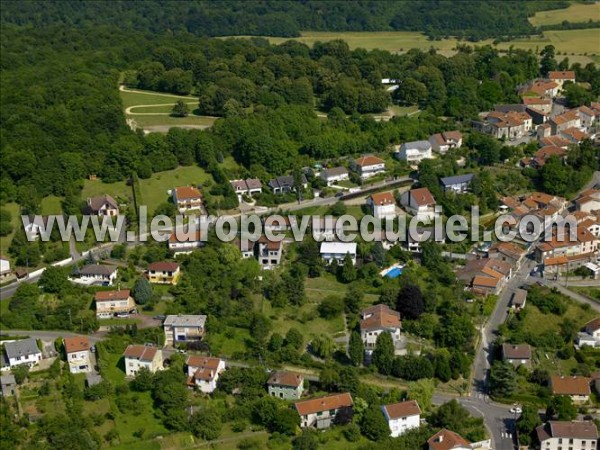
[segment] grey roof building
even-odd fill
[[[41,352],[38,347],[37,342],[34,338],[29,338],[25,339],[19,340],[12,342],[8,342],[4,345],[7,356],[9,359],[9,363],[12,360],[18,360],[21,358],[27,358],[32,355],[41,354]]]
[[[1,392],[3,397],[12,396],[16,395],[16,381],[14,375],[10,374],[0,376],[0,386]]]
[[[168,315],[165,320],[163,324],[164,326],[187,327],[200,327],[204,328],[207,317],[206,315]]]
[[[440,179],[440,183],[441,183],[445,191],[454,191],[459,193],[467,191],[469,186],[472,181],[474,174],[463,174],[465,175],[460,175],[448,177],[444,177]]]

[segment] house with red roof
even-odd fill
[[[456,149],[461,148],[463,141],[462,134],[458,131],[449,131],[445,132],[434,134],[429,137],[429,141],[432,147],[432,150],[437,152],[443,154],[452,149]]]
[[[413,189],[401,195],[401,204],[404,206],[408,213],[416,217],[423,222],[431,222],[435,217],[436,213],[435,211],[436,201],[428,188],[424,187],[423,188]]]
[[[73,337],[68,337],[63,340],[67,363],[69,367],[69,371],[74,374],[77,373],[86,373],[94,371],[91,361],[91,346],[89,338],[86,336],[71,336]]]
[[[427,442],[429,450],[491,450],[491,440],[486,440],[474,443],[471,443],[455,432],[446,429],[442,429],[437,433],[430,437]]]
[[[375,218],[384,219],[392,219],[396,217],[396,202],[392,192],[384,192],[382,193],[376,193],[371,195],[367,200],[367,204],[371,207],[372,213]]]
[[[574,71],[549,71],[548,74],[548,79],[558,85],[558,93],[562,92],[564,88],[564,83],[568,81],[574,83],[576,80],[576,76]]]
[[[565,450],[570,449],[596,449],[598,438],[598,431],[594,422],[590,421],[550,421],[545,424],[541,425],[536,428],[536,435],[542,449],[555,450],[561,449]]]
[[[295,400],[300,399],[304,391],[304,378],[302,374],[283,370],[278,371],[273,371],[270,376],[267,382],[268,391],[269,395],[275,397],[287,400]]]
[[[163,261],[152,263],[148,266],[147,275],[149,282],[157,284],[169,284],[176,285],[181,274],[180,266],[177,262]]]
[[[294,406],[300,417],[300,424],[301,428],[315,428],[319,430],[329,428],[334,424],[343,424],[347,423],[351,420],[353,413],[353,401],[350,393],[345,393],[335,394],[323,397],[296,402]]]
[[[225,369],[225,361],[219,358],[201,356],[197,355],[189,355],[186,361],[188,380],[188,385],[196,388],[204,393],[211,393],[216,389],[218,380],[220,375]]]
[[[552,395],[559,396],[569,396],[574,403],[579,404],[588,402],[591,394],[591,387],[592,379],[587,377],[575,376],[565,376],[553,375],[550,380],[550,384]]]
[[[119,290],[105,291],[99,291],[95,293],[94,297],[96,308],[96,315],[98,319],[105,319],[120,315],[131,314],[136,312],[136,304],[130,293],[130,289],[117,289]]]
[[[152,373],[163,369],[163,359],[162,350],[153,346],[145,345],[129,345],[123,354],[125,365],[126,374],[129,378],[135,376],[143,367]]]
[[[389,306],[382,304],[377,304],[361,311],[360,331],[362,340],[364,344],[365,350],[367,357],[371,355],[375,348],[376,342],[379,335],[385,332],[389,332],[395,345],[401,341],[401,322],[400,313],[391,309]]]
[[[377,157],[373,155],[365,155],[355,160],[352,165],[353,170],[357,172],[362,179],[366,179],[374,176],[384,172],[385,170],[385,163],[382,159]]]
[[[173,201],[180,213],[183,213],[190,210],[194,210],[201,209],[203,199],[200,191],[196,187],[190,186],[183,186],[174,188],[171,193]]]
[[[413,400],[405,401],[382,406],[381,408],[390,429],[390,437],[397,437],[409,430],[420,426],[420,419],[421,411],[417,401]]]

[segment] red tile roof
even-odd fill
[[[420,206],[431,205],[435,205],[436,203],[435,199],[431,193],[428,188],[424,187],[424,188],[413,189],[408,193],[413,197],[414,203]]]
[[[469,447],[470,443],[457,433],[446,429],[443,429],[431,437],[429,439],[427,442],[430,450],[450,450],[458,446]]]
[[[130,289],[123,289],[122,290],[104,291],[99,291],[95,293],[95,301],[98,302],[106,301],[123,300],[127,300],[130,296]]]
[[[162,261],[163,262],[158,262],[152,263],[148,266],[148,270],[152,271],[163,272],[174,272],[179,268],[179,264],[174,262]]]
[[[372,194],[371,197],[373,204],[378,205],[385,205],[394,204],[395,200],[392,193],[390,192],[383,192],[385,193],[380,193]]]
[[[202,198],[201,192],[197,188],[188,186],[179,187],[175,188],[175,195],[178,200],[186,200]]]
[[[129,345],[123,354],[126,358],[130,358],[137,359],[141,361],[152,361],[157,353],[158,349],[156,347],[140,345]]]
[[[200,356],[196,355],[192,355],[187,358],[186,363],[189,367],[197,368],[194,374],[194,379],[205,380],[212,380],[215,376],[220,363],[221,363],[221,359],[217,358]]]
[[[575,72],[573,71],[549,71],[548,74],[548,78],[551,80],[575,80]]]
[[[555,376],[551,376],[551,386],[553,395],[590,395],[591,391],[590,389],[591,378],[574,376],[573,377]]]
[[[87,336],[74,336],[70,337],[64,338],[64,343],[66,354],[71,353],[89,350],[91,347],[89,339]]]
[[[401,402],[382,406],[390,419],[396,419],[416,415],[420,415],[421,411],[417,401],[412,400]]]
[[[278,385],[291,387],[296,388],[300,386],[303,383],[304,379],[302,375],[297,373],[286,371],[276,371],[271,374],[267,384],[272,385]]]
[[[360,323],[360,330],[367,330],[397,328],[401,327],[400,313],[391,309],[387,305],[379,304],[361,311],[361,315],[363,318]]]
[[[353,403],[350,393],[341,393],[313,399],[296,402],[295,407],[300,416],[304,416],[315,413],[347,407],[351,407]]]
[[[368,155],[357,159],[355,164],[361,167],[376,165],[384,163],[384,160],[372,155]]]

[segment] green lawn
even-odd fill
[[[156,105],[161,104],[173,106],[180,99],[192,102],[199,100],[196,96],[182,96],[170,94],[139,90],[129,90],[125,91],[121,90],[120,94],[124,107],[126,108],[138,105]]]
[[[82,199],[85,200],[91,197],[107,194],[117,198],[132,199],[132,189],[123,181],[111,183],[105,183],[98,179],[99,180],[85,180],[82,192]]]
[[[47,197],[46,197],[41,200],[41,215],[57,215],[62,214],[62,207],[61,203],[63,198],[52,195]]]
[[[572,23],[586,22],[590,19],[595,20],[599,20],[600,16],[600,3],[588,4],[573,3],[567,8],[562,9],[537,12],[534,16],[529,18],[529,22],[536,27],[544,25],[559,24],[566,20]]]
[[[600,288],[598,287],[583,287],[569,286],[569,290],[571,290],[586,296],[592,299],[596,300],[600,302]]]
[[[127,119],[134,119],[137,126],[145,129],[150,132],[167,132],[169,127],[178,126],[191,126],[195,128],[207,128],[213,125],[217,119],[211,117],[190,115],[187,117],[181,118],[173,117],[166,115],[127,115]]]

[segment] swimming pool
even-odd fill
[[[395,267],[391,269],[385,274],[385,277],[392,278],[396,278],[402,274],[402,268],[400,267]]]

